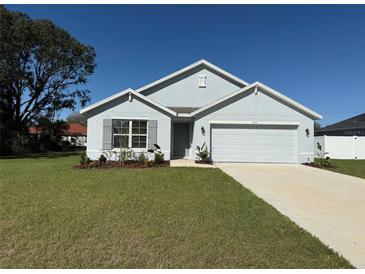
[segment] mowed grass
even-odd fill
[[[60,156],[0,160],[1,175],[0,196],[0,267],[5,268],[351,268],[350,263],[322,244],[319,240],[300,228],[224,173],[217,169],[177,168],[161,168],[137,170],[75,170],[71,167],[78,163],[79,156]]]
[[[333,170],[333,171],[341,173],[358,177],[363,178],[365,179],[365,160],[343,160],[331,159],[331,163],[336,167]]]
[[[365,179],[365,160],[350,160],[330,159],[331,163],[333,167],[326,169],[328,170],[340,173],[358,177],[363,178]],[[320,159],[315,159],[316,162],[320,161],[318,160]]]

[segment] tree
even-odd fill
[[[87,125],[87,121],[85,116],[81,114],[74,112],[76,113],[71,113],[66,119],[67,122],[72,123],[77,123],[81,124],[85,126]]]
[[[83,107],[89,100],[89,91],[77,88],[81,84],[86,83],[88,77],[95,71],[95,52],[93,48],[81,43],[64,30],[58,27],[48,20],[33,20],[23,13],[9,11],[4,7],[0,5],[0,85],[1,145],[1,152],[15,140],[23,135],[29,124],[43,117],[49,117],[56,112],[66,109],[74,109],[79,102]]]
[[[48,149],[52,150],[56,150],[60,149],[61,136],[69,127],[65,120],[50,120],[49,118],[45,117],[38,120],[38,124],[37,127],[40,131],[40,136],[39,140],[40,148],[48,150]]]

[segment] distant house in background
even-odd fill
[[[60,136],[62,141],[64,142],[68,142],[73,146],[86,146],[87,138],[87,128],[84,126],[80,124],[76,123],[67,123],[68,128],[62,131],[62,133],[58,135]],[[39,137],[42,133],[42,129],[39,127],[29,127],[28,131],[30,135],[36,135]]]
[[[365,113],[358,115],[347,119],[336,123],[325,127],[318,130],[318,135],[337,136],[365,136]]]
[[[68,123],[68,127],[69,126],[67,130],[64,130],[63,134],[61,136],[63,141],[69,141],[72,146],[86,146],[87,138],[87,128],[84,126],[80,124],[76,123]]]

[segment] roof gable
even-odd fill
[[[136,92],[130,88],[111,96],[96,103],[92,105],[81,110],[80,109],[80,114],[83,114],[89,111],[105,104],[123,96],[132,96],[132,95],[139,98],[143,101],[147,102],[168,113],[174,116],[178,115],[177,114],[176,112],[160,104],[141,94]]]
[[[170,109],[163,106],[155,101],[154,101],[146,96],[142,95],[144,91],[161,84],[173,78],[181,75],[200,66],[204,66],[216,73],[223,76],[238,85],[243,87],[249,85],[248,83],[231,74],[226,71],[203,59],[198,61],[171,74],[151,83],[140,88],[136,90],[129,88],[97,102],[81,110],[80,113],[85,113],[95,108],[105,104],[109,102],[127,94],[132,93],[136,96],[139,94],[141,99],[148,101],[153,101],[153,103],[160,108],[173,115],[176,115],[176,113]]]
[[[238,95],[252,91],[252,89],[263,91],[276,98],[279,99],[292,107],[306,114],[314,119],[322,119],[321,115],[304,106],[290,98],[271,88],[259,82],[255,82],[251,84],[222,98],[195,111],[190,114],[191,116],[195,116],[205,111],[226,101]]]
[[[219,75],[223,76],[235,83],[243,87],[248,85],[250,84],[241,79],[220,68],[213,64],[203,59],[200,60],[173,73],[159,79],[136,90],[136,92],[143,92],[151,88],[161,84],[176,77],[196,68],[200,66],[204,66],[209,69],[218,74]]]

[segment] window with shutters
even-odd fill
[[[147,149],[147,138],[148,134],[147,125],[147,120],[130,120],[112,119],[113,144],[113,148],[130,148]]]

